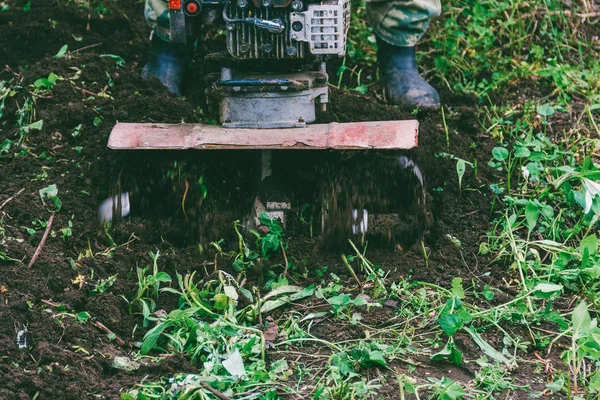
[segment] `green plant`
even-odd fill
[[[582,302],[572,312],[571,344],[569,349],[563,352],[561,357],[565,363],[569,368],[569,383],[568,392],[569,396],[580,396],[580,384],[584,384],[585,392],[587,396],[600,393],[600,376],[597,364],[600,359],[600,329],[597,325],[597,320],[591,318],[586,302]],[[590,371],[586,366],[586,360],[591,361],[594,365]]]
[[[156,309],[156,302],[158,298],[160,287],[162,283],[171,283],[171,278],[166,272],[158,271],[158,261],[160,253],[157,249],[156,253],[148,252],[152,262],[152,266],[149,265],[143,268],[137,268],[137,283],[138,287],[135,296],[131,299],[123,298],[128,302],[130,314],[133,312],[133,306],[140,305],[142,313],[144,317],[144,326],[148,326],[150,321],[150,316]]]
[[[55,211],[60,211],[61,207],[62,207],[62,203],[58,196],[58,187],[54,184],[39,190],[39,194],[43,204],[46,205],[45,200],[50,200],[54,207]]]
[[[94,296],[105,293],[109,288],[113,286],[117,279],[118,275],[119,274],[115,274],[105,279],[101,279],[95,284],[94,289],[91,290],[88,294],[89,297]]]

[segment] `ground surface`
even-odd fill
[[[0,13],[0,66],[0,81],[18,80],[31,95],[36,81],[53,73],[61,78],[47,91],[34,92],[35,110],[29,122],[44,120],[42,129],[31,128],[21,146],[28,153],[20,157],[18,143],[0,156],[0,259],[0,399],[60,399],[117,398],[143,380],[150,382],[179,373],[202,374],[203,365],[183,352],[146,358],[132,372],[114,367],[115,357],[134,357],[147,329],[139,312],[131,314],[127,302],[139,288],[135,268],[153,264],[148,252],[160,250],[159,268],[173,277],[196,271],[198,279],[213,270],[214,250],[208,244],[200,253],[194,226],[190,227],[178,206],[184,193],[183,181],[154,185],[174,158],[193,165],[196,153],[141,158],[138,164],[105,148],[108,135],[115,122],[193,122],[200,117],[196,103],[172,97],[157,81],[143,81],[139,75],[146,58],[148,32],[139,2],[107,2],[107,13],[69,1],[3,2],[11,7]],[[470,388],[481,367],[482,351],[464,331],[456,334],[453,341],[465,358],[459,367],[447,360],[432,361],[429,356],[446,342],[443,332],[432,328],[446,297],[436,287],[450,289],[452,278],[460,278],[473,294],[491,289],[495,296],[468,300],[484,310],[507,303],[519,293],[513,280],[519,276],[506,260],[493,261],[495,255],[480,251],[492,229],[494,193],[488,187],[500,179],[500,173],[487,165],[496,142],[481,124],[477,96],[455,95],[436,77],[447,112],[444,121],[440,113],[416,113],[421,124],[420,149],[412,154],[425,174],[434,225],[424,245],[393,249],[367,249],[366,257],[383,271],[386,284],[405,282],[408,286],[379,301],[380,306],[361,310],[361,323],[325,313],[313,320],[309,333],[323,342],[299,343],[267,350],[267,365],[285,357],[294,374],[284,381],[294,398],[312,398],[318,384],[336,386],[333,378],[318,378],[333,349],[324,343],[352,343],[379,337],[389,348],[386,368],[359,368],[364,388],[377,379],[378,387],[363,395],[329,394],[329,398],[400,398],[399,376],[412,376],[421,384],[446,377]],[[328,250],[309,237],[307,225],[296,223],[290,232],[287,256],[297,265],[290,282],[301,287],[338,282],[354,298],[360,290],[339,255],[355,253],[349,246]],[[524,346],[518,353],[518,363],[502,371],[513,386],[499,388],[499,397],[517,399],[546,390],[546,383],[556,378],[552,365],[564,370],[559,355],[565,344],[560,340],[544,365],[538,345]],[[414,116],[380,104],[378,86],[371,86],[367,95],[334,89],[328,113],[319,116],[322,122],[408,119]],[[140,211],[110,228],[110,237],[99,227],[96,212],[101,201],[120,190],[122,184],[141,192]],[[269,313],[282,332],[292,314],[327,311],[331,308],[324,299],[312,297]],[[20,137],[14,127],[25,98],[20,94],[4,100],[4,115],[0,114],[0,143]],[[530,337],[526,327],[516,321],[502,321],[503,332],[493,327],[481,335],[498,351],[506,345],[505,337]],[[51,231],[33,267],[27,266],[37,250],[54,206],[49,198],[43,205],[39,190],[55,184],[62,207],[54,213]],[[225,239],[222,247],[228,251],[237,247],[231,220],[224,219],[216,232],[228,232],[209,240]],[[478,162],[478,169],[468,168],[459,187],[455,159],[440,154],[449,152],[461,159]],[[178,307],[177,295],[165,293],[158,296],[156,310],[172,311]],[[537,95],[547,89],[529,84],[512,89],[513,99]],[[373,283],[354,260],[352,265],[367,285],[368,301],[378,302],[369,288]],[[152,189],[165,196],[165,208],[153,213]],[[264,285],[270,275],[263,279],[249,270],[247,287]],[[133,186],[132,171],[157,167]],[[98,293],[98,282],[117,275],[113,285]],[[546,321],[537,321],[538,333],[558,329]],[[232,274],[231,259],[221,258],[218,266]],[[555,132],[571,123],[568,115],[555,123]],[[25,330],[26,343],[20,348],[16,336]],[[61,58],[54,57],[66,43],[69,53]],[[569,299],[559,303],[564,312],[573,305]],[[272,267],[272,276],[281,273],[281,265]],[[434,395],[441,385],[423,389]],[[283,263],[278,253],[273,262]]]

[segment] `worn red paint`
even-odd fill
[[[120,123],[115,126],[110,136],[108,146],[114,149],[311,149],[385,149],[394,150],[415,148],[418,144],[418,122],[414,120],[405,121],[383,121],[373,122],[318,124],[302,128],[274,129],[237,129],[201,124],[142,124]]]

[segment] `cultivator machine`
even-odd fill
[[[298,191],[293,171],[311,166],[308,186],[301,185],[303,194],[312,190],[314,201],[320,211],[321,231],[324,237],[359,236],[364,239],[374,235],[394,241],[413,241],[422,234],[427,218],[423,177],[418,167],[404,152],[418,145],[418,122],[414,120],[315,124],[317,108],[326,109],[329,99],[327,61],[344,55],[350,16],[350,0],[169,0],[171,41],[192,48],[206,26],[224,25],[226,34],[226,50],[203,56],[207,108],[218,111],[221,125],[189,124],[120,123],[111,131],[108,147],[117,150],[178,150],[195,149],[204,152],[222,152],[228,156],[242,150],[251,151],[255,156],[254,166],[241,166],[259,173],[251,173],[257,188],[265,187],[265,182],[280,181],[276,186]],[[260,190],[255,194],[246,219],[249,225],[260,225],[258,216],[264,212],[286,224],[290,213],[298,212],[300,205],[285,189],[269,193]],[[127,200],[127,208],[119,205],[119,209],[129,208],[128,200],[121,195],[105,203],[101,218],[110,220],[116,204]]]

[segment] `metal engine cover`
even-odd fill
[[[316,117],[315,108],[315,99],[319,96],[327,93],[327,88],[316,88],[302,91],[241,93],[234,96],[221,97],[220,105],[222,126],[226,128],[300,128],[315,121]]]

